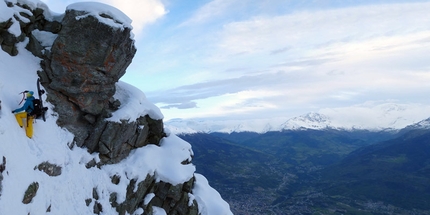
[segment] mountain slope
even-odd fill
[[[278,196],[272,191],[278,189],[278,186],[283,183],[285,173],[275,167],[276,163],[279,159],[266,153],[241,146],[241,145],[223,138],[218,137],[212,134],[199,133],[191,134],[180,135],[179,137],[192,144],[193,150],[195,153],[193,160],[197,167],[196,171],[204,175],[210,180],[212,185],[223,195],[230,205],[234,214],[271,214],[272,208],[270,204]]]
[[[209,134],[199,133],[195,134],[180,135],[179,137],[192,144],[195,155],[193,159],[198,164],[197,171],[202,174],[211,179],[212,183],[217,183],[218,185],[232,188],[241,186],[248,190],[247,193],[252,193],[254,187],[274,187],[276,183],[280,182],[279,180],[272,183],[262,180],[265,178],[269,179],[268,175],[272,174],[272,172],[268,171],[268,164],[261,161],[267,160],[276,159],[270,155],[238,145],[225,139],[219,138]]]
[[[330,195],[341,195],[359,199],[368,198],[377,201],[381,201],[408,209],[415,209],[429,210],[430,188],[430,130],[415,130],[409,132],[398,138],[363,148],[352,153],[337,165],[322,171],[322,180],[330,186],[324,188],[324,192]]]
[[[380,140],[385,140],[394,136],[389,132],[354,131],[320,130],[292,130],[280,132],[269,132],[262,134],[250,132],[218,133],[205,133],[183,134],[178,136],[191,144],[195,153],[194,161],[197,166],[197,172],[204,174],[218,191],[225,196],[235,214],[299,214],[307,210],[297,210],[289,208],[302,203],[291,197],[303,189],[312,189],[313,185],[312,181],[317,177],[312,176],[316,171],[338,162],[349,153],[361,147],[369,145]],[[286,200],[290,200],[289,205],[285,205]]]

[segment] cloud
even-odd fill
[[[314,57],[314,58],[301,59],[297,59],[292,61],[279,64],[274,66],[275,67],[284,67],[282,66],[291,67],[297,67],[312,66],[324,64],[328,62],[333,62],[337,60],[334,58],[318,58]]]
[[[234,1],[230,0],[213,0],[206,4],[200,8],[193,14],[191,18],[185,21],[181,24],[178,26],[182,27],[186,26],[202,24],[206,22],[210,21],[215,18],[219,17],[228,12],[228,7],[229,9]]]
[[[166,109],[176,108],[179,109],[186,109],[195,108],[197,107],[196,102],[184,102],[186,103],[174,104],[170,105],[162,106],[159,108]]]
[[[274,55],[278,54],[283,53],[291,49],[291,47],[283,47],[285,48],[277,49],[270,51],[271,56],[272,55]]]
[[[130,18],[132,19],[133,32],[138,38],[145,27],[150,24],[154,22],[165,15],[167,11],[163,4],[160,0],[95,0],[93,1],[104,3],[115,7],[119,9],[124,13]],[[41,0],[46,3],[50,9],[58,13],[64,13],[67,6],[74,3],[79,2],[84,2],[88,0]]]
[[[154,22],[158,19],[164,16],[167,12],[166,8],[160,0],[106,0],[101,2],[106,2],[111,5],[116,7],[122,11],[126,14],[133,20],[132,25],[134,29],[133,30],[137,37],[139,36],[145,26]]]
[[[298,49],[298,47],[305,50],[312,49],[319,45],[355,41],[360,41],[375,37],[398,35],[405,35],[415,31],[427,30],[430,23],[428,16],[428,12],[430,9],[430,3],[413,3],[409,4],[388,4],[324,10],[301,11],[289,14],[271,17],[263,16],[255,16],[248,20],[229,23],[225,25],[222,34],[219,45],[221,49],[235,53],[247,51],[249,53],[262,52],[273,53],[273,50],[279,50],[279,47],[291,47],[291,49]]]
[[[278,72],[277,74],[264,74],[249,76],[244,76],[236,78],[217,80],[187,85],[162,91],[147,93],[149,99],[155,103],[170,103],[168,104],[185,103],[195,100],[199,100],[228,94],[232,94],[252,89],[260,89],[270,85],[272,86],[285,84],[286,78],[289,76]]]

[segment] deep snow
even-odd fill
[[[45,214],[48,207],[52,206],[50,214],[66,215],[87,214],[93,214],[94,201],[87,207],[84,200],[92,197],[92,189],[96,188],[99,194],[98,202],[102,203],[103,209],[102,214],[116,214],[109,201],[109,193],[118,192],[118,203],[124,200],[127,184],[131,179],[144,180],[147,174],[154,175],[158,181],[168,182],[174,185],[185,182],[195,175],[196,181],[192,197],[197,201],[202,214],[213,215],[232,214],[227,203],[220,196],[208,183],[204,176],[195,173],[195,166],[191,164],[185,165],[180,163],[185,160],[191,160],[192,150],[190,144],[167,131],[168,137],[162,139],[160,146],[150,145],[134,150],[127,158],[117,164],[104,166],[100,169],[96,168],[87,169],[84,165],[93,159],[98,160],[98,153],[89,154],[86,149],[76,147],[70,148],[74,135],[56,124],[57,113],[53,112],[53,106],[45,101],[45,105],[49,107],[45,123],[41,120],[35,120],[34,129],[34,135],[32,139],[26,137],[24,129],[19,127],[11,111],[17,108],[22,97],[19,93],[25,90],[36,91],[37,70],[41,69],[39,65],[40,59],[25,50],[26,41],[18,44],[19,56],[12,57],[0,50],[0,98],[1,102],[0,119],[0,162],[2,157],[6,157],[6,168],[3,174],[2,188],[0,195],[0,214]],[[139,116],[147,114],[156,119],[162,119],[163,115],[157,107],[146,100],[144,93],[134,87],[120,81],[117,85],[118,90],[116,96],[122,103],[120,108],[109,120],[117,121],[122,120],[133,120]],[[54,178],[34,168],[39,164],[46,161],[62,167],[62,174]],[[39,190],[30,204],[22,204],[25,189],[33,182],[39,182]],[[19,13],[21,9],[16,7],[10,8],[0,0],[0,22],[15,14]],[[17,0],[33,6],[45,5],[36,0]],[[113,184],[110,177],[116,174],[122,177],[118,185]],[[109,14],[114,16],[118,15],[118,20],[124,20],[123,14],[115,10]],[[14,34],[20,35],[19,28],[14,27],[9,30]],[[156,214],[166,214],[162,209],[153,207]],[[74,4],[71,8],[83,8],[81,4]],[[47,43],[56,38],[48,34]],[[44,38],[44,34],[39,32],[38,36]],[[89,7],[89,11],[94,12],[94,7]],[[151,195],[148,195],[146,201],[150,201]],[[41,98],[46,101],[46,94]],[[104,13],[106,7],[102,6]],[[141,213],[143,209],[136,211]]]

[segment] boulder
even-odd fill
[[[30,184],[24,194],[24,196],[22,202],[22,203],[27,204],[29,204],[36,195],[39,188],[39,184],[38,182],[34,182]]]
[[[52,176],[57,176],[61,175],[62,171],[62,167],[54,164],[52,164],[48,162],[44,162],[40,164],[37,167],[38,170],[41,171],[45,172],[47,175]],[[36,167],[35,168],[36,170]]]
[[[136,50],[134,44],[134,40],[130,38],[131,29],[127,28],[123,29],[117,29],[106,24],[100,23],[98,19],[92,16],[85,16],[85,18],[77,18],[86,14],[88,12],[82,11],[68,10],[62,22],[62,28],[53,44],[51,51],[52,52],[50,65],[51,69],[46,72],[52,81],[48,86],[52,89],[58,91],[67,96],[70,101],[79,107],[81,111],[94,115],[100,115],[107,105],[109,100],[115,93],[115,83],[125,74],[125,70],[131,62]]]

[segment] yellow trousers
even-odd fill
[[[21,112],[16,114],[15,115],[16,119],[21,128],[22,127],[24,126],[24,121],[26,122],[25,124],[25,128],[27,137],[32,138],[33,132],[33,122],[34,118],[30,116],[29,115],[28,117],[26,112]]]

